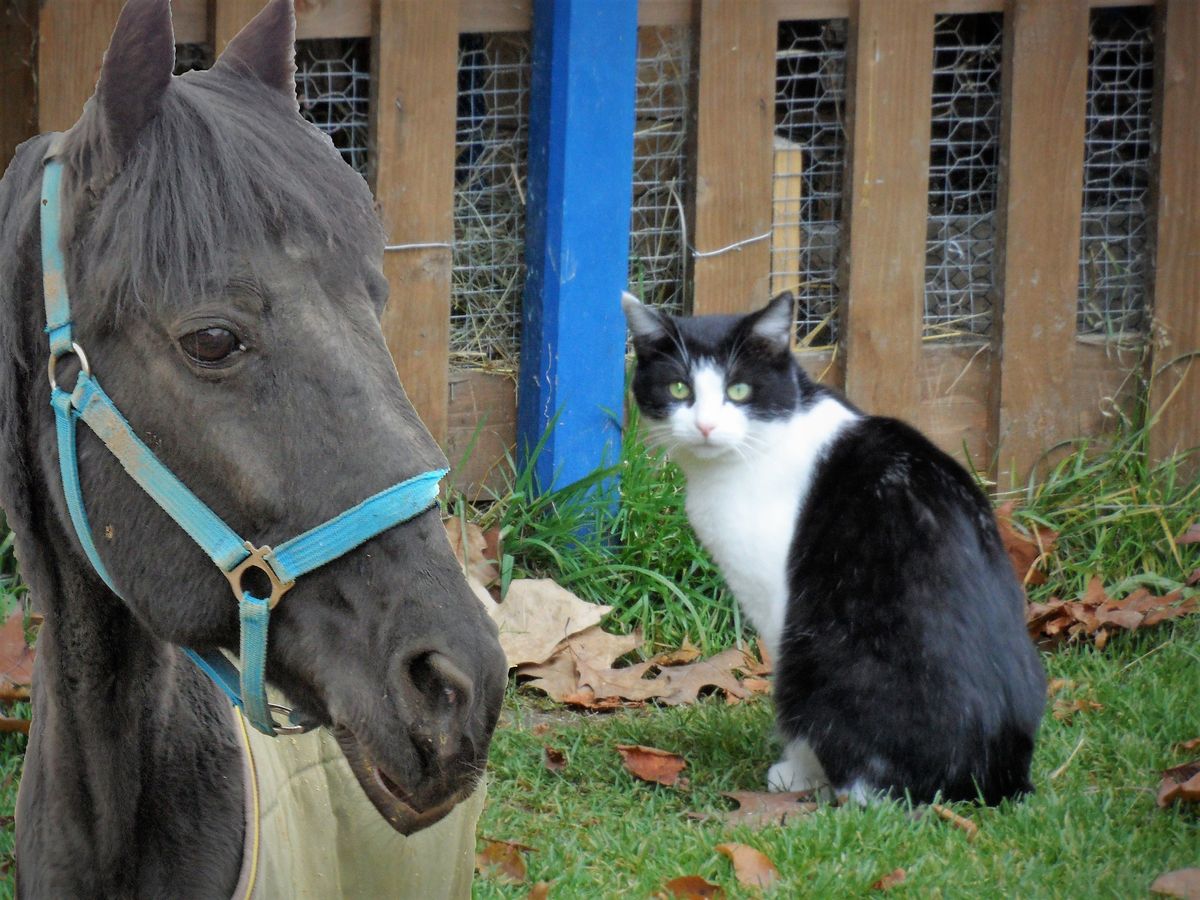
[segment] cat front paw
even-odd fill
[[[805,743],[803,748],[789,748],[782,759],[771,767],[768,772],[767,783],[768,790],[772,792],[821,792],[828,788],[828,780],[822,767]]]
[[[814,777],[809,773],[798,770],[789,760],[782,760],[769,768],[767,779],[767,787],[770,792],[810,792],[825,786],[825,782]]]

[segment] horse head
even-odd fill
[[[53,138],[50,152],[63,163],[61,242],[75,315],[74,332],[95,374],[142,441],[206,504],[240,534],[269,545],[300,534],[411,475],[444,467],[445,459],[404,395],[380,329],[389,288],[381,270],[384,240],[367,185],[339,156],[331,141],[299,116],[294,86],[294,14],[291,0],[274,0],[230,43],[211,70],[174,77],[169,0],[128,0],[105,56],[95,93],[75,127]],[[437,820],[473,789],[483,768],[505,683],[505,667],[494,629],[454,559],[435,508],[390,529],[300,579],[271,614],[266,674],[304,720],[332,728],[366,794],[394,828],[407,834]],[[24,145],[0,189],[0,215],[11,234],[0,247],[0,406],[0,498],[18,535],[23,572],[52,629],[62,603],[123,604],[136,626],[166,654],[182,648],[238,650],[237,606],[222,572],[87,431],[78,438],[82,492],[100,556],[123,600],[97,581],[67,516],[44,372],[47,360],[38,265],[37,190],[47,139]],[[60,365],[57,380],[70,383],[77,358]]]

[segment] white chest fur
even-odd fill
[[[788,601],[787,562],[799,513],[821,454],[856,414],[833,398],[826,398],[786,421],[750,424],[745,452],[725,454],[715,459],[694,459],[682,453],[676,457],[688,478],[686,508],[691,524],[712,555],[742,609],[765,642],[771,655],[777,656]]]

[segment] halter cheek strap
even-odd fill
[[[41,203],[41,237],[44,298],[50,349],[49,370],[51,405],[55,412],[60,471],[68,509],[80,543],[97,573],[114,593],[121,596],[96,547],[85,510],[78,468],[76,426],[80,419],[94,431],[127,472],[205,552],[228,579],[239,607],[241,672],[222,653],[184,649],[191,659],[223,690],[257,730],[269,735],[304,729],[276,724],[270,710],[287,711],[268,703],[265,691],[265,669],[269,613],[298,578],[342,555],[380,533],[429,509],[436,501],[444,469],[426,472],[394,485],[276,548],[257,547],[237,534],[174,475],[141,440],[92,375],[90,364],[81,347],[73,341],[69,298],[59,230],[62,163],[50,157],[44,167]],[[75,354],[81,367],[71,392],[59,388],[54,377],[59,359]],[[259,597],[243,585],[243,574],[253,567],[264,574],[272,586],[268,596]]]

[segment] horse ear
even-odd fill
[[[295,32],[296,24],[293,0],[272,0],[231,40],[213,67],[214,70],[226,70],[240,77],[250,77],[286,94],[297,107],[295,80]]]
[[[777,345],[781,349],[790,349],[793,321],[794,295],[789,291],[785,291],[771,300],[765,308],[751,316],[751,334],[771,344]]]
[[[174,40],[169,0],[129,0],[122,10],[103,61],[95,94],[105,132],[114,150],[121,158],[132,148],[143,128],[158,113],[174,69]]]

